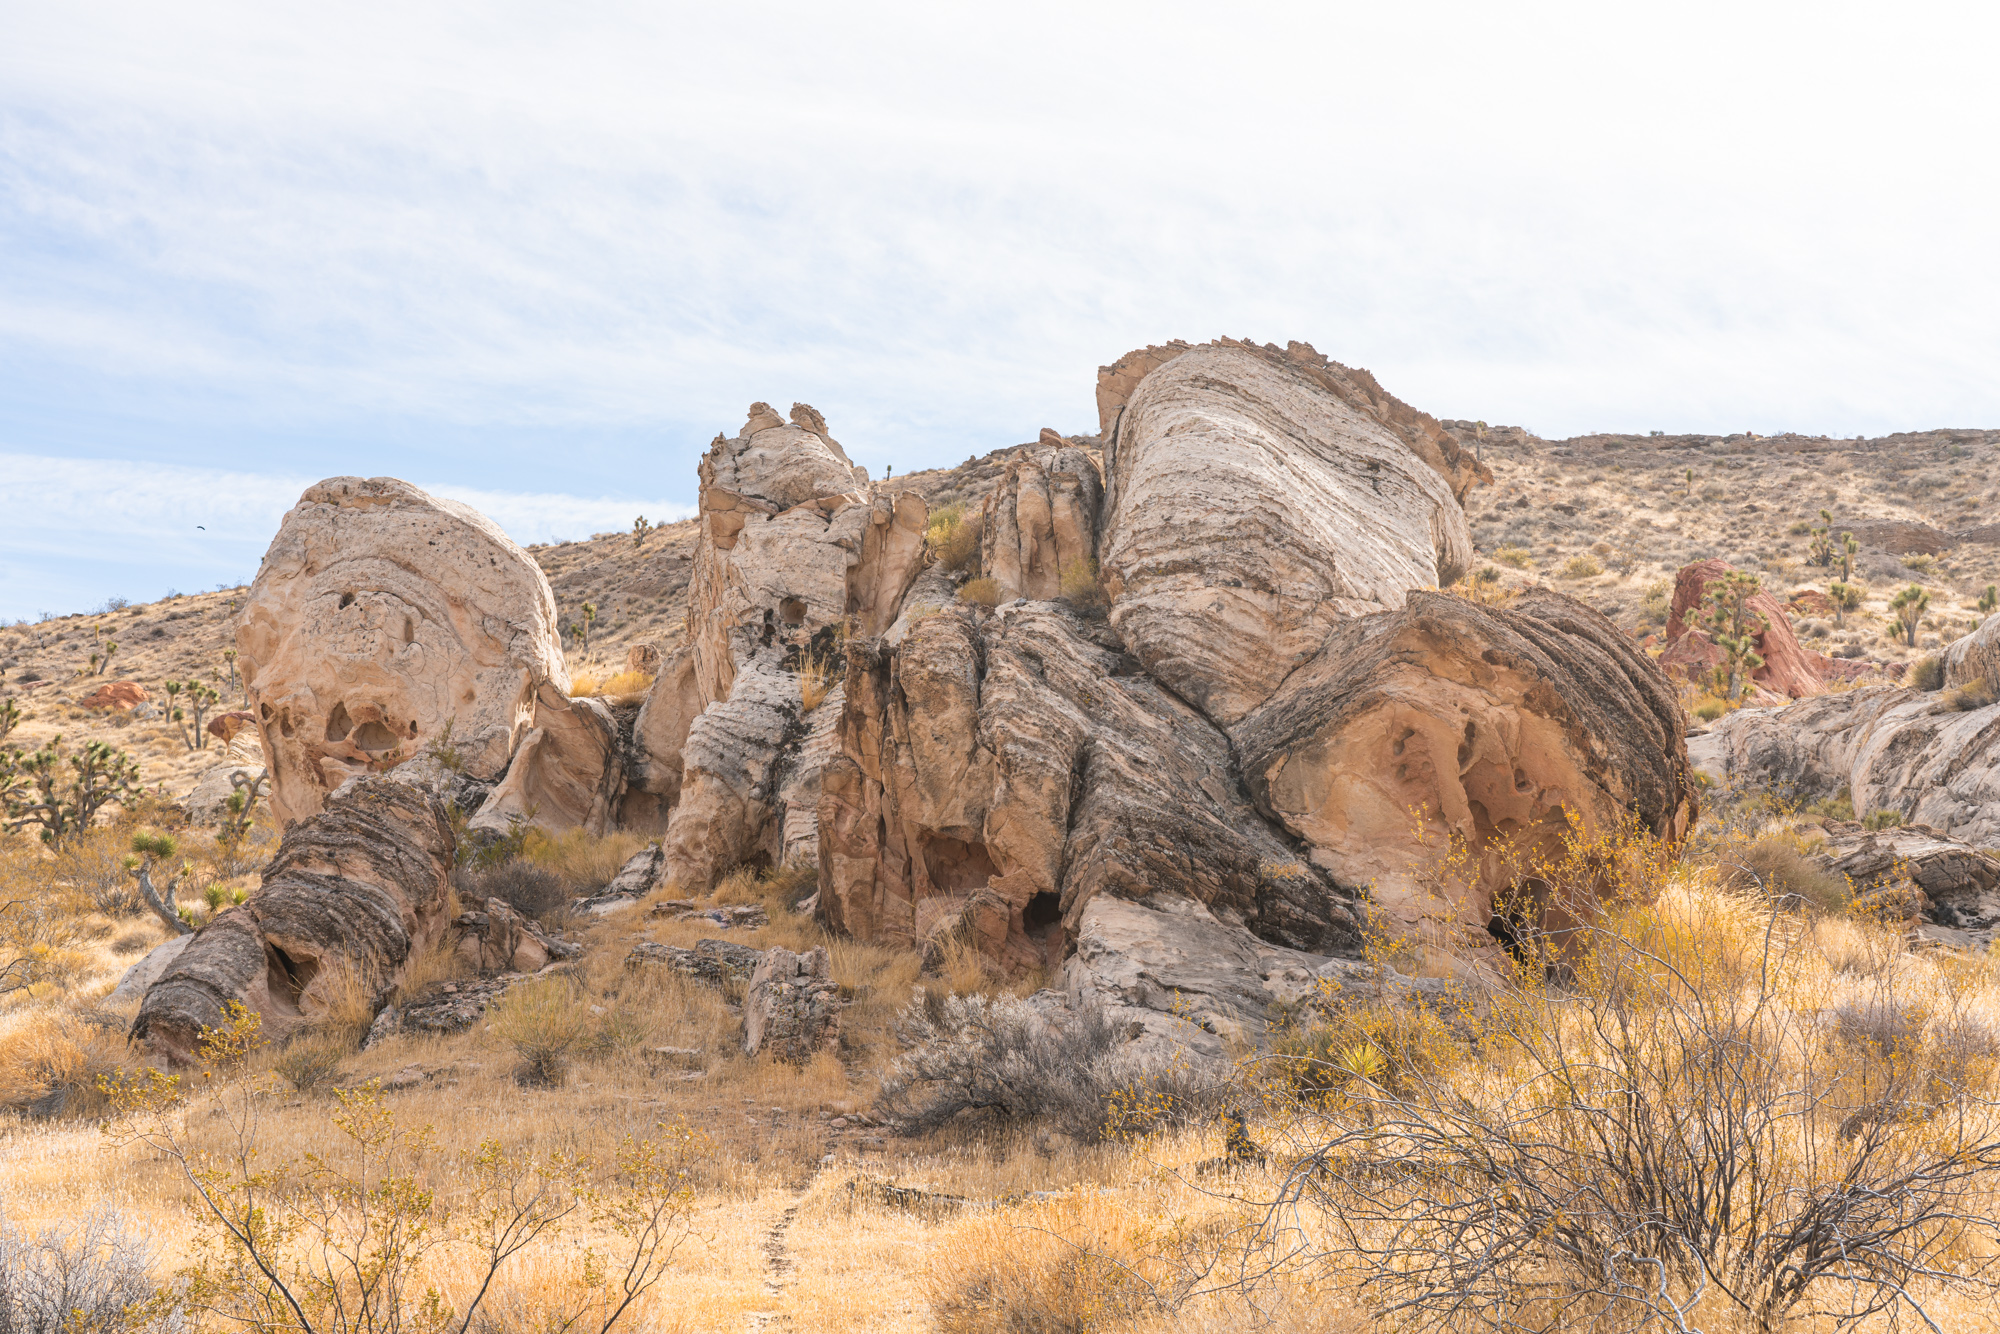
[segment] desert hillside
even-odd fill
[[[284,518],[253,583],[0,629],[0,1034],[0,1331],[701,1331],[1796,1330],[1991,1329],[2000,1264],[2000,598],[2000,432],[1938,429],[1870,440],[1601,434],[1565,440],[1427,415],[1312,347],[1222,340],[1143,347],[1099,370],[1099,423],[910,476],[870,479],[811,407],[759,404],[702,459],[697,518],[521,550],[484,518],[390,477],[316,483]]]

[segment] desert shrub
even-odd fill
[[[272,1059],[271,1068],[290,1082],[299,1092],[308,1094],[322,1091],[338,1073],[341,1065],[354,1048],[341,1034],[309,1032],[298,1035],[284,1045]]]
[[[570,698],[595,697],[601,693],[601,678],[594,672],[585,671],[574,674],[571,679]]]
[[[1078,611],[1088,615],[1102,615],[1108,610],[1109,600],[1099,580],[1097,561],[1084,557],[1078,557],[1065,564],[1060,573],[1060,597]]]
[[[1846,821],[1855,820],[1850,788],[1843,787],[1838,794],[1809,803],[1803,809],[1806,814],[1815,815]]]
[[[570,694],[572,698],[607,696],[622,696],[640,694],[649,689],[655,678],[650,674],[635,670],[626,670],[601,678],[592,672],[580,673],[572,679]]]
[[[494,1031],[514,1049],[520,1061],[515,1071],[516,1082],[528,1087],[557,1087],[566,1082],[570,1060],[590,1036],[591,1017],[573,982],[568,977],[552,977],[528,982],[511,989],[495,1011]]]
[[[1967,712],[1991,706],[2000,698],[1985,679],[1979,679],[1947,691],[1942,701],[1945,706],[1954,711]]]
[[[1802,536],[1814,532],[1814,527],[1809,521],[1799,520],[1790,525],[1786,531],[1790,536]]]
[[[978,514],[967,516],[963,503],[954,503],[943,508],[931,517],[926,533],[927,545],[940,565],[955,574],[978,568],[981,551],[982,516]]]
[[[1621,915],[1562,944],[1574,967],[1561,987],[1539,984],[1530,970],[1458,1019],[1480,1059],[1434,1072],[1412,1071],[1401,1089],[1354,1080],[1301,1135],[1300,1154],[1272,1198],[1303,1198],[1327,1232],[1327,1271],[1358,1274],[1360,1293],[1387,1327],[1416,1330],[1639,1329],[1851,1327],[1867,1316],[1907,1315],[1933,1329],[1932,1292],[1989,1293],[1991,1270],[1978,1241],[1999,1222],[1983,1162],[1997,1151],[1989,1085],[1952,1081],[1962,1062],[1935,1038],[1911,1031],[1906,1015],[1842,1010],[1807,933],[1787,931],[1743,902],[1688,894],[1685,901]]]
[[[968,581],[959,590],[957,595],[959,600],[966,603],[990,608],[998,605],[1001,599],[1002,590],[998,582],[990,577],[981,576]]]
[[[94,907],[109,917],[133,916],[145,908],[135,881],[125,866],[130,847],[131,828],[122,822],[85,830],[65,844],[56,855],[53,868],[55,879],[66,881],[87,896]]]
[[[1929,692],[1935,692],[1943,687],[1945,667],[1943,659],[1936,656],[1926,656],[1913,664],[1909,671],[1908,682],[1913,688]]]
[[[570,890],[583,893],[602,889],[646,842],[637,835],[626,831],[594,836],[581,827],[555,835],[531,826],[522,832],[520,844],[520,859],[555,874]]]
[[[1728,712],[1730,707],[1727,701],[1712,697],[1699,701],[1692,710],[1694,716],[1705,721],[1715,721]]]
[[[1937,563],[1934,556],[1924,553],[1914,553],[1905,556],[1901,562],[1903,568],[1919,574],[1930,574],[1936,567]]]
[[[1901,811],[1889,809],[1878,809],[1868,814],[1862,822],[1867,830],[1880,830],[1897,827],[1904,823],[1904,816]]]
[[[1591,578],[1602,574],[1603,570],[1598,561],[1587,555],[1579,555],[1569,559],[1561,568],[1560,575],[1566,579],[1578,579]]]
[[[103,1104],[98,1081],[116,1070],[124,1055],[122,1025],[100,1016],[47,1005],[19,1017],[0,1041],[0,1103],[37,1116],[73,1116],[94,1114]]]
[[[463,867],[454,872],[453,882],[463,901],[496,897],[526,916],[541,919],[566,910],[575,896],[555,873],[531,862],[511,861],[489,868]]]
[[[142,1239],[114,1211],[95,1211],[70,1227],[54,1226],[29,1237],[0,1217],[0,1334],[113,1334],[140,1327],[154,1292],[147,1249]]]
[[[1528,569],[1532,563],[1531,553],[1525,547],[1511,546],[1501,548],[1494,553],[1494,559],[1501,564],[1518,569]]]
[[[797,673],[799,682],[802,709],[808,713],[821,705],[838,682],[841,665],[830,655],[808,654],[801,658]]]
[[[1796,838],[1782,834],[1765,834],[1741,846],[1724,850],[1718,858],[1726,887],[1742,889],[1757,888],[1770,897],[1795,896],[1825,910],[1839,911],[1852,899],[1852,887],[1846,879],[1817,865],[1806,856]]]
[[[1167,1268],[1144,1245],[1151,1230],[1143,1218],[1096,1193],[1079,1192],[973,1219],[953,1229],[933,1251],[924,1286],[941,1334],[1103,1334],[1151,1326],[1169,1304],[1162,1290]]]
[[[1023,1000],[952,994],[920,987],[899,1017],[899,1036],[913,1049],[894,1063],[880,1090],[880,1106],[902,1135],[935,1132],[965,1114],[990,1114],[1014,1123],[1042,1122],[1082,1142],[1095,1143],[1109,1132],[1136,1129],[1129,1121],[1134,1114],[1148,1121],[1191,1114],[1212,1104],[1220,1092],[1187,1072],[1154,1071],[1129,1054],[1122,1035],[1099,1006],[1053,1015]]]

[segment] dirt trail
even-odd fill
[[[792,1280],[795,1270],[787,1245],[787,1236],[807,1192],[803,1188],[765,1234],[763,1249],[767,1271],[763,1286],[766,1294],[775,1304]],[[754,1334],[791,1329],[790,1319],[776,1311],[754,1311],[749,1313],[749,1330]]]

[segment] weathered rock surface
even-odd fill
[[[174,936],[155,946],[141,959],[128,968],[103,1003],[106,1008],[138,1003],[195,936],[190,934]]]
[[[350,974],[377,1003],[393,989],[406,962],[441,939],[455,840],[443,806],[416,788],[380,777],[355,781],[326,799],[321,813],[291,826],[249,900],[219,914],[198,932],[147,993],[131,1032],[157,1055],[175,1064],[193,1060],[201,1028],[223,1023],[225,1003],[240,1002],[261,1016],[263,1035],[276,1040],[327,1009]]]
[[[1794,632],[1785,606],[1767,591],[1761,591],[1748,600],[1745,608],[1763,619],[1763,629],[1753,635],[1756,651],[1765,661],[1750,676],[1751,681],[1774,692],[1795,699],[1820,692],[1837,674],[1832,658],[1803,648]],[[1701,625],[1710,608],[1707,599],[1709,586],[1734,570],[1723,560],[1710,559],[1691,564],[1678,572],[1665,636],[1668,646],[1659,658],[1660,665],[1692,680],[1722,664],[1725,657]]]
[[[732,942],[716,939],[703,939],[691,949],[648,941],[636,945],[627,957],[626,968],[664,967],[709,985],[720,987],[731,982],[748,984],[763,956],[763,952]]]
[[[227,745],[243,732],[255,732],[256,714],[247,710],[235,710],[217,715],[209,720],[205,728],[208,734],[215,737]]]
[[[1563,595],[1534,588],[1502,610],[1439,593],[1412,592],[1403,608],[1338,624],[1319,654],[1230,732],[1257,808],[1311,846],[1310,861],[1346,886],[1372,885],[1372,900],[1406,927],[1433,921],[1476,940],[1493,916],[1495,892],[1524,893],[1537,861],[1559,861],[1573,821],[1589,836],[1616,830],[1632,817],[1652,836],[1678,843],[1697,813],[1677,693],[1651,660],[1601,614]],[[1431,871],[1456,839],[1471,851],[1471,863],[1438,883]],[[1545,926],[1568,925],[1552,910]]]
[[[1451,482],[1386,421],[1378,399],[1342,386],[1300,361],[1241,344],[1191,347],[1146,375],[1123,406],[1105,451],[1106,506],[1101,557],[1113,622],[1149,675],[1227,727],[1270,696],[1343,619],[1401,607],[1409,590],[1451,583],[1472,559],[1472,540]]]
[[[981,519],[981,572],[1001,585],[1003,599],[1051,600],[1059,596],[1064,571],[1094,567],[1098,557],[1098,525],[1104,490],[1097,464],[1084,450],[1071,446],[1053,431],[1045,430],[1041,444],[1020,448],[1009,461],[1001,483],[987,497]]]
[[[744,1052],[751,1057],[767,1052],[779,1060],[802,1065],[839,1036],[840,1002],[827,949],[821,946],[801,955],[779,946],[766,950],[752,973],[744,1001]]]
[[[1239,788],[1226,736],[1139,670],[1109,627],[1080,619],[1054,603],[1016,603],[984,618],[964,607],[935,613],[910,626],[900,644],[857,643],[851,648],[841,756],[825,769],[821,803],[820,912],[830,925],[867,939],[913,944],[950,932],[1007,968],[1059,967],[1093,897],[1108,895],[1150,903],[1192,901],[1230,931],[1296,948],[1331,950],[1357,941],[1356,919],[1346,898],[1257,815]]]
[[[1987,851],[1919,824],[1869,830],[1859,822],[1828,821],[1824,826],[1825,841],[1812,855],[1826,869],[1849,878],[1860,892],[1906,877],[1912,879],[1934,903],[1975,902],[1988,894],[2000,894],[2000,852]]]
[[[1780,709],[1740,709],[1724,715],[1689,745],[1690,760],[1717,781],[1769,789],[1802,803],[1832,797],[1847,789],[1857,815],[1888,809],[1949,836],[1983,846],[2000,846],[2000,704],[1965,712],[1950,710],[1931,694],[1890,686],[1865,686],[1852,690],[1816,696]]]
[[[785,667],[786,652],[775,640],[745,648],[734,672],[728,696],[704,709],[693,721],[684,746],[681,794],[663,839],[664,881],[686,894],[707,894],[722,874],[763,848],[777,804],[780,759],[801,737],[803,712],[797,674]]]
[[[247,786],[266,772],[260,763],[225,762],[206,771],[180,803],[192,821],[208,825],[219,820],[227,810],[227,803],[239,788]]]
[[[705,704],[696,685],[694,650],[684,645],[662,661],[636,721],[630,774],[633,791],[625,802],[630,807],[636,794],[651,795],[655,812],[666,813],[679,801],[684,761],[683,752],[689,729]]]
[[[332,478],[307,489],[276,535],[253,584],[237,632],[240,666],[272,772],[271,808],[281,821],[307,818],[350,776],[382,771],[419,753],[447,728],[469,774],[491,782],[504,774],[523,734],[536,725],[537,694],[551,682],[558,693],[567,686],[552,593],[538,565],[491,522],[461,503],[435,498],[397,479]]]
[[[1947,687],[1961,687],[1983,682],[1990,691],[2000,695],[2000,612],[1988,617],[1976,630],[1949,644],[1944,655],[1945,667],[1944,682]]]
[[[600,837],[611,828],[627,783],[623,743],[609,707],[596,698],[567,699],[551,681],[538,688],[534,701],[534,726],[523,733],[511,765],[470,822],[470,828],[504,834],[520,823],[558,832],[578,827]]]
[[[537,972],[555,960],[574,957],[581,952],[581,947],[558,939],[500,898],[492,897],[474,902],[450,923],[458,954],[476,971],[487,974],[509,972],[526,974]]]
[[[1447,480],[1455,497],[1462,501],[1473,486],[1492,483],[1492,475],[1462,443],[1460,434],[1384,391],[1369,371],[1346,367],[1319,354],[1309,343],[1289,342],[1286,347],[1223,338],[1204,346],[1235,348],[1309,378],[1327,393],[1368,413],[1394,432],[1406,446]],[[1109,440],[1119,424],[1119,416],[1147,375],[1196,347],[1178,339],[1172,343],[1140,349],[1099,370],[1097,393],[1101,437]]]

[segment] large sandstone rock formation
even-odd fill
[[[1148,673],[1226,727],[1266,700],[1290,672],[1312,657],[1336,622],[1401,606],[1408,591],[1456,581],[1472,557],[1471,537],[1453,486],[1469,476],[1464,467],[1433,464],[1385,419],[1401,405],[1313,367],[1309,360],[1226,342],[1187,349],[1147,373],[1122,405],[1105,449],[1106,499],[1102,563],[1113,622]]]
[[[999,486],[987,496],[981,520],[981,572],[999,583],[1003,599],[1051,600],[1061,595],[1064,572],[1094,573],[1098,552],[1098,530],[1103,491],[1099,468],[1090,455],[1046,428],[1038,444],[1017,450],[1009,460]]]
[[[1404,608],[1338,624],[1319,653],[1230,731],[1247,783],[1259,809],[1311,846],[1311,861],[1344,885],[1371,886],[1373,900],[1405,925],[1451,922],[1475,939],[1492,918],[1495,898],[1533,894],[1540,865],[1562,861],[1566,840],[1620,830],[1632,819],[1649,835],[1678,843],[1697,813],[1684,740],[1686,721],[1674,690],[1654,664],[1602,614],[1552,591],[1530,590],[1505,610],[1442,594],[1412,591]],[[1469,863],[1440,882],[1433,872],[1455,845],[1470,852]],[[1582,906],[1541,903],[1547,927],[1560,928]]]
[[[892,495],[873,489],[827,433],[823,417],[805,405],[795,405],[788,425],[765,404],[754,404],[745,427],[733,438],[718,437],[700,465],[701,532],[689,595],[690,648],[685,658],[666,664],[649,693],[636,729],[643,787],[672,806],[663,843],[666,879],[685,893],[704,893],[721,873],[743,861],[780,862],[812,834],[818,799],[817,761],[829,748],[808,746],[814,729],[802,690],[802,672],[833,661],[836,633],[879,635],[897,618],[905,593],[925,563],[926,505],[913,491]]]
[[[445,928],[449,873],[457,846],[443,806],[418,788],[386,778],[363,778],[325,799],[320,813],[290,826],[259,887],[242,905],[225,910],[194,935],[145,995],[131,1033],[156,1055],[176,1064],[194,1059],[202,1028],[221,1026],[227,1003],[238,1002],[260,1015],[262,1036],[276,1041],[339,1002],[351,978],[379,1009],[410,959],[438,943]]]
[[[567,687],[552,593],[538,565],[491,522],[461,503],[435,498],[395,478],[345,478],[319,482],[288,512],[259,569],[237,630],[240,665],[272,775],[271,806],[280,821],[309,818],[348,777],[382,771],[419,754],[447,728],[469,774],[488,782],[503,777],[525,732],[537,725],[538,699],[560,697]]]
[[[1689,746],[1690,758],[1715,780],[1777,791],[1802,803],[1832,797],[1847,789],[1857,815],[1890,809],[1952,837],[1983,846],[2000,846],[2000,704],[1963,712],[1951,709],[1936,695],[1890,686],[1873,686],[1812,697],[1779,709],[1741,709],[1722,716]]]
[[[1007,967],[1063,970],[1075,947],[1068,986],[1115,990],[1161,1025],[1174,1025],[1172,990],[1096,978],[1097,965],[1126,948],[1104,946],[1103,922],[1128,944],[1177,924],[1153,971],[1170,967],[1184,942],[1210,952],[1224,942],[1253,957],[1276,952],[1329,954],[1359,943],[1354,902],[1259,817],[1241,790],[1226,735],[1143,672],[1110,628],[1051,604],[1030,602],[985,615],[965,608],[942,609],[910,625],[899,644],[858,642],[851,648],[841,755],[824,769],[820,807],[820,908],[829,924],[864,938],[911,943],[957,938]],[[1220,995],[1212,1002],[1225,1025],[1256,1027],[1263,1001]]]

